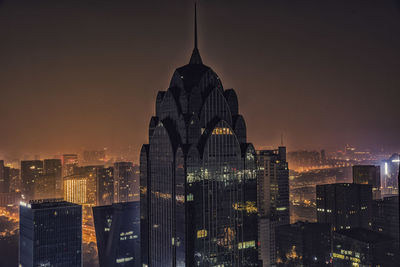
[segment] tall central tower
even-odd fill
[[[256,155],[253,145],[246,140],[246,127],[244,119],[239,113],[237,96],[233,89],[224,90],[221,81],[216,73],[202,62],[197,43],[197,23],[195,7],[194,49],[188,64],[174,71],[168,90],[158,92],[156,103],[156,111],[149,124],[149,144],[144,144],[141,150],[140,159],[141,234],[142,262],[143,266],[157,267],[162,266],[225,266],[257,266],[257,202]]]

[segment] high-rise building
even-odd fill
[[[21,161],[21,190],[23,198],[27,200],[31,200],[35,198],[35,182],[39,181],[41,177],[43,174],[43,161],[37,160],[30,160],[28,161]]]
[[[258,173],[258,199],[259,221],[259,228],[258,230],[260,247],[259,248],[259,259],[262,260],[262,266],[270,266],[276,264],[276,259],[275,230],[277,226],[290,224],[289,199],[289,173],[288,164],[286,160],[286,147],[280,147],[276,150],[265,150],[257,151]]]
[[[21,184],[20,174],[20,170],[15,168],[10,168],[9,172],[10,174],[10,191],[13,192],[20,192]]]
[[[333,241],[332,250],[333,266],[343,267],[352,266],[398,266],[400,258],[399,257],[398,247],[393,245],[393,240],[380,233],[362,228],[355,228],[347,230],[341,230],[333,233]]]
[[[62,177],[73,175],[74,173],[75,168],[78,166],[78,155],[76,154],[64,154],[62,157]]]
[[[49,200],[40,200],[27,203],[21,201],[20,208],[20,230],[19,253],[19,267],[45,266],[78,267],[82,267],[82,213],[81,206],[63,201]]]
[[[62,177],[62,161],[59,159],[45,159],[44,161],[44,165],[43,169],[44,175],[50,177],[50,180],[53,185],[54,182],[54,188],[53,197],[62,197],[62,182],[63,184]]]
[[[360,227],[367,229],[371,229],[372,225],[372,186],[365,184],[342,183],[317,185],[316,189],[317,221],[320,223],[329,223],[334,231],[339,230]]]
[[[353,175],[353,183],[360,184],[367,184],[372,185],[372,191],[373,199],[380,199],[381,197],[381,189],[380,191],[381,186],[380,171],[380,166],[368,165],[355,165],[352,167]]]
[[[139,178],[137,174],[137,167],[131,162],[115,162],[114,165],[114,203],[120,202],[137,201],[139,200],[139,189],[140,185],[139,182]]]
[[[72,175],[70,176],[64,177],[63,183],[65,184],[63,185],[64,191],[64,200],[68,201],[69,202],[83,205],[84,204],[88,204],[88,196],[87,189],[88,185],[87,177],[83,175]]]
[[[304,222],[297,222],[294,224],[278,226],[276,229],[277,266],[312,266],[316,267],[321,266],[330,266],[331,240],[331,228],[329,224],[325,224]]]
[[[398,193],[398,183],[397,179],[398,177],[398,173],[400,169],[400,155],[396,153],[389,158],[389,159],[382,161],[381,169],[382,187],[382,193],[384,196],[388,196],[393,195]]]
[[[98,205],[102,206],[103,205],[110,205],[113,203],[114,195],[114,180],[113,167],[109,167],[107,168],[100,168],[98,169],[97,178],[97,195]]]
[[[2,160],[0,160],[0,193],[8,193],[10,192],[11,174],[11,168],[9,167],[4,166],[4,161]]]
[[[115,267],[119,266],[130,267],[142,267],[141,261],[140,244],[140,202],[126,202],[124,203],[117,203],[107,206],[99,206],[93,208],[93,213],[96,235],[98,251],[99,263],[99,267]]]
[[[247,142],[245,120],[239,113],[237,96],[233,89],[225,90],[218,75],[202,63],[197,44],[197,30],[195,30],[195,46],[188,65],[178,68],[174,73],[168,90],[159,92],[156,101],[156,115],[151,118],[149,128],[149,144],[143,145],[140,157],[140,170],[142,258],[143,266],[258,266],[257,218],[256,155],[253,145]]]
[[[385,235],[390,237],[398,242],[399,242],[399,200],[398,196],[392,196],[390,197],[385,197],[382,199],[374,200],[373,205],[373,230],[380,232]]]

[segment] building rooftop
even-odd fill
[[[62,199],[42,199],[40,200],[32,200],[28,202],[30,203],[22,202],[21,200],[20,205],[26,207],[33,209],[44,209],[60,207],[71,207],[80,206],[80,205],[65,201]]]
[[[352,228],[354,229],[336,231],[336,233],[353,239],[356,240],[371,244],[387,241],[392,239],[391,238],[387,236],[380,233],[362,228]]]

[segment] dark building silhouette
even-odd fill
[[[317,185],[316,189],[317,221],[320,223],[329,223],[334,231],[338,230],[355,228],[356,227],[361,227],[367,229],[371,229],[372,225],[372,186],[364,184],[340,183],[335,184]]]
[[[381,197],[381,193],[380,186],[381,188],[380,170],[380,166],[368,165],[356,165],[352,167],[353,177],[353,183],[360,184],[367,184],[372,185],[372,189],[373,199],[380,199]]]
[[[399,223],[398,196],[392,196],[390,197],[386,197],[382,199],[376,200],[373,203],[373,230],[381,233],[387,236],[389,236],[394,240],[399,241]]]
[[[54,196],[52,197],[62,197],[62,183],[63,185],[62,176],[62,163],[61,159],[45,159],[43,162],[43,174],[51,178],[50,179],[51,183],[54,184],[53,194]]]
[[[288,164],[286,160],[286,147],[280,147],[276,150],[265,150],[257,151],[258,170],[258,198],[259,222],[258,237],[260,245],[259,250],[259,258],[262,262],[263,266],[270,266],[276,263],[276,259],[275,230],[277,226],[290,224],[289,197],[289,173]]]
[[[32,160],[28,161],[21,161],[21,190],[23,197],[23,199],[30,200],[34,199],[35,197],[35,182],[39,181],[41,177],[43,174],[43,161],[37,160]]]
[[[178,68],[174,73],[168,91],[159,91],[156,101],[156,114],[149,122],[149,144],[143,145],[140,156],[141,214],[141,225],[143,266],[257,266],[257,199],[256,154],[253,146],[246,139],[246,128],[244,118],[239,113],[237,96],[233,89],[224,90],[220,79],[216,73],[203,63],[197,45],[197,30],[195,30],[195,46],[188,65]]]
[[[354,228],[349,230],[341,230],[333,233],[333,241],[332,250],[333,266],[343,267],[352,266],[376,266],[393,267],[398,266],[399,256],[398,248],[393,245],[393,240],[380,233],[361,228]]]
[[[298,222],[294,224],[278,226],[276,229],[277,266],[330,266],[330,257],[332,241],[331,234],[331,228],[329,224],[325,224],[304,222]]]
[[[80,205],[75,204],[64,201],[52,200],[37,200],[29,203],[21,202],[20,207],[20,230],[19,253],[19,267],[49,266],[68,267],[82,267],[82,210]]]
[[[117,203],[107,206],[99,206],[93,208],[93,213],[96,235],[100,267],[115,267],[119,266],[134,267],[142,267],[140,252],[140,202],[125,202],[123,203]]]
[[[113,203],[114,195],[114,174],[113,176],[114,171],[113,167],[109,167],[107,168],[100,168],[98,169],[97,178],[97,195],[98,205],[102,206],[105,205],[110,205]]]
[[[10,185],[11,175],[10,168],[5,166],[3,160],[0,160],[0,193],[9,193],[10,191]]]

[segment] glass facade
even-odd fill
[[[19,255],[19,266],[23,267],[40,266],[82,267],[82,206],[64,201],[36,200],[38,201],[31,201],[29,204],[21,202],[20,209],[20,232]]]
[[[130,267],[141,267],[140,256],[140,202],[125,202],[123,203],[116,203],[106,206],[93,207],[93,213],[96,235],[99,259],[99,267],[105,267],[121,266]]]
[[[246,142],[246,128],[244,119],[238,112],[238,103],[236,94],[233,89],[224,90],[219,77],[208,67],[203,65],[196,45],[189,64],[177,69],[174,73],[168,90],[158,93],[156,101],[156,116],[152,117],[149,124],[149,144],[143,145],[140,157],[140,188],[141,206],[142,266],[258,266],[257,215],[257,201],[256,154],[252,145]]]

